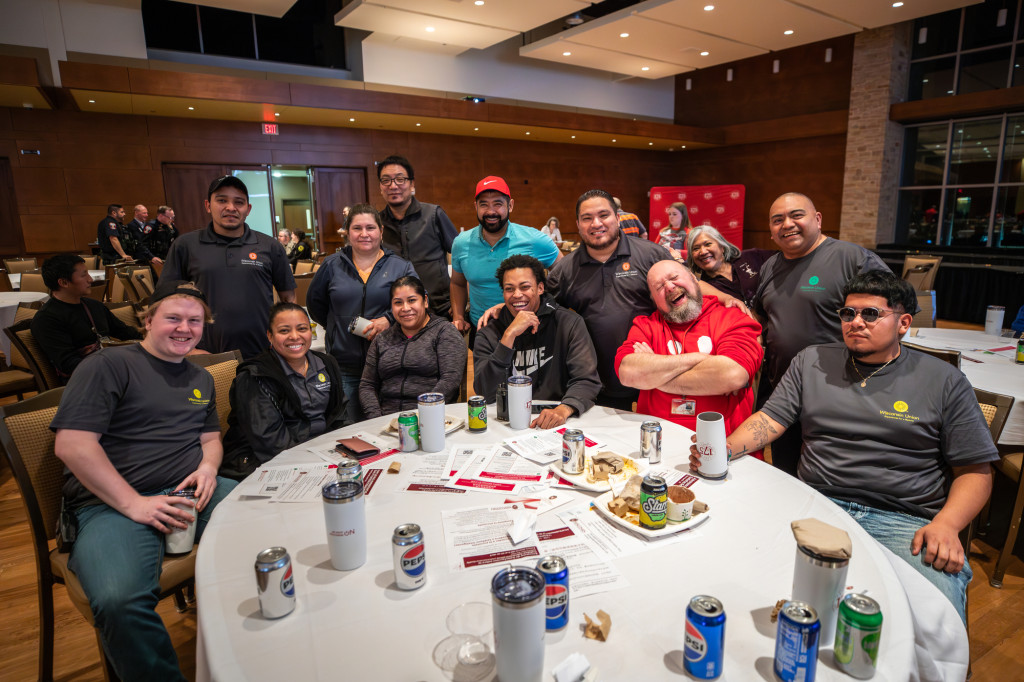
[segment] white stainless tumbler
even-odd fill
[[[367,556],[367,538],[365,512],[365,502],[362,483],[354,481],[336,481],[325,485],[322,489],[322,495],[328,547],[332,564],[336,570],[352,570],[364,564]]]
[[[497,677],[499,682],[540,682],[543,676],[544,660],[544,638],[546,626],[545,596],[546,588],[544,576],[533,568],[517,566],[502,569],[492,578],[493,613]]]
[[[1000,336],[1004,320],[1005,310],[1004,306],[991,305],[987,307],[985,323],[985,334],[991,336]]]
[[[165,554],[185,554],[191,552],[194,544],[198,514],[194,506],[196,500],[194,490],[184,490],[170,493],[170,496],[192,501],[193,506],[185,505],[179,505],[190,512],[196,519],[188,523],[186,529],[181,529],[171,526],[171,532],[165,535]]]
[[[728,454],[726,441],[725,424],[723,415],[716,412],[704,412],[697,415],[696,422],[696,445],[701,461],[698,471],[704,478],[719,479],[726,477],[728,470]]]
[[[525,375],[516,375],[509,378],[507,384],[509,425],[512,430],[520,430],[529,428],[532,415],[531,409],[532,401],[532,379]]]
[[[445,403],[443,393],[426,393],[418,396],[418,412],[420,447],[425,452],[439,452],[445,449]]]
[[[803,547],[797,546],[791,599],[805,602],[813,607],[819,616],[821,629],[819,637],[820,646],[825,649],[834,642],[839,603],[845,589],[849,560],[817,555]]]

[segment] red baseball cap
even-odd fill
[[[476,189],[475,198],[485,191],[492,190],[500,192],[511,199],[511,194],[507,184],[503,179],[497,176],[488,176],[477,183]]]

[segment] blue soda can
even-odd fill
[[[568,606],[569,600],[569,575],[567,565],[562,556],[550,555],[541,558],[537,564],[537,570],[544,576],[546,584],[545,593],[546,623],[546,631],[551,632],[561,630],[567,626],[569,618]]]
[[[821,626],[816,610],[807,603],[799,601],[790,601],[785,604],[778,617],[774,667],[775,676],[784,682],[813,682],[815,678]]]
[[[723,604],[716,598],[704,595],[699,595],[692,598],[686,610],[684,665],[686,672],[696,679],[717,679],[722,673],[724,658],[725,614]]]

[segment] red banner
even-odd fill
[[[686,205],[691,226],[709,225],[719,230],[726,239],[741,249],[743,248],[743,225],[745,185],[715,185],[713,186],[674,186],[652,187],[650,191],[650,224],[648,228],[648,235],[650,240],[657,242],[661,230],[669,225],[666,211],[672,203],[681,202]]]

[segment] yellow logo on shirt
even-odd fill
[[[906,402],[902,401],[896,401],[893,406],[894,410],[901,413],[906,412],[909,406]]]
[[[192,392],[193,397],[189,397],[188,400],[191,404],[201,406],[205,406],[209,405],[210,401],[209,399],[204,399],[201,392],[199,388],[195,388]]]
[[[909,404],[902,400],[898,400],[893,403],[893,411],[879,410],[880,414],[884,419],[893,420],[911,423],[919,421],[919,417],[908,413],[909,408]]]
[[[322,373],[318,373],[317,377],[318,381],[322,382],[326,382],[326,377],[324,373],[320,372]]]

